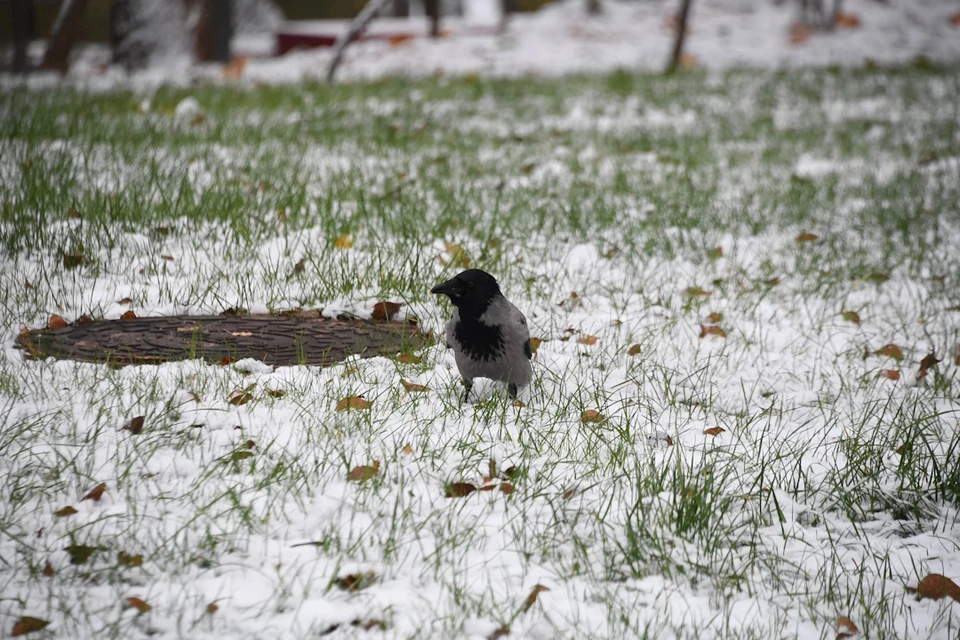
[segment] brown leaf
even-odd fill
[[[522,613],[528,611],[535,603],[538,597],[539,593],[546,591],[550,591],[550,589],[542,585],[538,584],[534,586],[531,592],[527,597],[521,609]]]
[[[819,236],[805,231],[801,233],[796,237],[795,241],[797,244],[815,242],[819,240]]]
[[[836,625],[838,633],[847,636],[857,633],[859,630],[856,624],[847,616],[839,616],[836,621]]]
[[[62,262],[64,267],[68,269],[73,269],[84,263],[84,254],[81,252],[76,252],[74,253],[62,253]]]
[[[576,493],[578,487],[570,487],[563,491],[562,495],[564,500],[568,500],[573,497]]]
[[[450,258],[446,261],[439,261],[446,266],[453,266],[468,267],[470,263],[470,258],[464,249],[459,245],[452,243],[445,242],[445,249]]]
[[[294,266],[293,271],[291,275],[299,274],[303,272],[305,268],[305,259],[300,259]]]
[[[79,219],[82,217],[80,213],[74,208],[71,207],[68,211],[67,213],[67,217],[71,219]]]
[[[726,431],[726,430],[719,426],[715,426],[704,430],[703,433],[707,435],[714,436],[714,437]]]
[[[341,589],[347,591],[358,591],[372,585],[376,580],[376,575],[372,570],[365,573],[350,574],[337,578],[333,583]]]
[[[401,353],[396,358],[398,362],[405,364],[418,364],[422,363],[422,357],[413,354],[407,353]]]
[[[895,453],[902,456],[908,454],[912,449],[912,443],[908,442],[904,443],[895,449]]]
[[[586,334],[578,337],[578,343],[586,345],[594,345],[598,341],[598,337],[591,335]]]
[[[790,26],[789,33],[789,40],[790,44],[797,45],[801,44],[808,40],[811,34],[811,30],[806,25],[801,22],[795,22]]]
[[[100,483],[95,487],[88,492],[80,501],[91,500],[97,502],[100,500],[106,488],[106,483]]]
[[[210,615],[212,615],[216,613],[219,609],[218,605],[215,603],[210,603],[206,608],[206,612]]]
[[[476,486],[470,483],[460,482],[446,484],[445,497],[449,498],[454,497],[465,497],[477,490]]]
[[[334,242],[334,246],[339,249],[348,249],[354,246],[354,240],[352,234],[346,234],[338,237]]]
[[[722,247],[719,246],[711,249],[706,252],[708,258],[714,259],[719,258],[723,256],[723,252]]]
[[[136,313],[132,310],[128,310],[121,315],[120,319],[123,320],[129,320],[136,319],[137,317]]]
[[[950,24],[954,26],[960,26],[960,12],[950,15],[949,20]]]
[[[253,399],[253,395],[249,392],[244,390],[245,391],[235,391],[228,398],[228,403],[235,406],[241,406]]]
[[[46,577],[52,577],[55,573],[52,565],[49,560],[45,562],[44,567],[42,571],[42,575]]]
[[[500,485],[501,492],[506,495],[510,495],[514,490],[513,486],[511,484],[503,481]]]
[[[241,450],[231,453],[231,460],[238,461],[250,458],[254,456],[254,452],[247,450]]]
[[[359,482],[363,482],[367,480],[371,479],[377,475],[379,470],[380,464],[379,460],[374,460],[371,466],[356,466],[348,473],[348,480]]]
[[[698,286],[692,286],[684,289],[684,294],[690,297],[708,297],[712,295],[712,292],[705,290]]]
[[[723,314],[718,312],[713,312],[708,314],[704,321],[708,324],[719,324],[723,319]]]
[[[225,356],[219,361],[219,365],[223,366],[227,366],[237,361],[236,359],[230,356]]]
[[[930,353],[921,360],[919,370],[917,377],[918,380],[926,377],[929,370],[937,365],[941,360],[937,359],[934,353]]]
[[[700,336],[701,339],[709,335],[715,335],[722,338],[726,338],[727,336],[725,330],[718,326],[714,325],[700,325],[701,329]]]
[[[39,631],[47,627],[50,623],[49,621],[29,616],[22,616],[15,622],[10,636],[16,637],[25,635],[29,633]]]
[[[404,455],[411,455],[413,451],[412,447],[410,444],[406,444],[401,450]]]
[[[581,422],[585,424],[589,423],[600,424],[606,421],[606,416],[605,416],[597,410],[589,409],[582,412],[581,417]]]
[[[80,565],[85,564],[92,554],[98,550],[99,547],[83,545],[70,545],[64,549],[71,555],[71,563],[75,565]]]
[[[89,315],[83,314],[75,321],[77,325],[84,325],[92,323],[93,319]]]
[[[224,80],[234,82],[240,79],[247,64],[247,56],[235,56],[223,67],[222,74]]]
[[[542,340],[540,338],[532,337],[531,336],[530,341],[531,350],[533,353],[537,353],[539,347],[542,343]]]
[[[118,564],[128,567],[137,567],[142,566],[143,561],[143,557],[140,553],[135,555],[120,551],[118,554]]]
[[[55,517],[61,518],[71,516],[79,512],[73,507],[69,505],[59,510],[54,513]]]
[[[422,385],[410,382],[406,380],[401,379],[401,385],[409,392],[425,392],[429,390],[429,387]]]
[[[336,411],[359,410],[367,409],[373,404],[360,396],[347,396],[338,401],[335,408]]]
[[[843,319],[854,324],[859,325],[861,321],[860,317],[858,313],[854,311],[845,311],[841,314]]]
[[[282,398],[286,396],[287,392],[281,389],[267,389],[266,394],[273,398]]]
[[[507,626],[501,626],[496,629],[488,636],[487,635],[487,640],[498,640],[504,637],[509,636],[510,632],[510,628]]]
[[[127,597],[126,601],[129,607],[137,609],[141,613],[145,613],[151,610],[153,608],[143,600],[137,597]]]
[[[898,362],[902,361],[904,357],[901,348],[893,343],[889,343],[873,353],[876,355],[886,356],[891,357]]]
[[[908,587],[904,587],[908,592],[917,594],[917,599],[928,599],[939,600],[946,596],[950,597],[954,600],[960,602],[960,587],[952,580],[940,574],[930,574],[921,580],[916,588]]]
[[[515,400],[512,402],[512,406],[520,408],[522,408],[526,407],[526,404],[519,400]]]
[[[55,314],[50,316],[48,323],[48,329],[59,329],[68,326],[68,323],[60,316]]]
[[[627,355],[632,356],[638,355],[641,351],[641,346],[638,344],[632,344],[627,351]]]
[[[519,474],[519,469],[515,466],[510,466],[501,473],[501,478],[508,479],[515,479]]]
[[[137,435],[141,433],[143,429],[144,423],[144,416],[138,416],[133,418],[121,427],[121,430],[126,430],[130,431],[133,435]]]
[[[838,28],[851,29],[859,27],[861,23],[859,18],[856,14],[841,13],[837,13],[834,18],[834,23]]]
[[[954,364],[958,366],[960,366],[960,345],[957,345],[955,348],[954,360]]]
[[[382,301],[375,304],[372,313],[372,320],[387,321],[391,320],[396,313],[398,313],[403,304],[387,301]]]
[[[897,370],[890,369],[886,369],[881,371],[880,376],[892,381],[896,381],[900,379],[900,372]]]

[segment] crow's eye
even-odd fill
[[[472,281],[468,281],[466,284],[467,288],[472,288],[474,287],[474,283]]]

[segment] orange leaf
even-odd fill
[[[890,369],[882,370],[880,376],[888,379],[894,381],[900,380],[900,372],[897,370]]]
[[[581,417],[581,422],[586,423],[584,424],[591,423],[599,424],[606,421],[606,416],[605,416],[597,410],[589,409],[582,412]]]
[[[930,574],[921,580],[916,588],[909,587],[905,587],[908,592],[917,594],[917,599],[928,599],[939,600],[946,596],[950,597],[956,601],[960,602],[960,587],[952,580],[940,574]]]
[[[230,356],[225,356],[218,362],[222,366],[227,366],[237,361],[236,359]]]
[[[247,58],[244,56],[235,56],[223,67],[222,75],[225,80],[233,82],[239,80],[242,75],[247,63]]]
[[[901,349],[895,344],[891,343],[886,345],[874,352],[875,355],[879,355],[891,357],[898,362],[902,361],[904,357]]]
[[[795,242],[799,244],[803,243],[814,242],[819,240],[819,236],[812,233],[806,232],[802,232],[796,237]]]
[[[405,364],[420,364],[422,361],[422,357],[413,354],[407,353],[401,353],[396,358],[398,362]]]
[[[338,237],[334,242],[334,247],[341,249],[348,249],[354,246],[354,240],[352,234],[346,234]]]
[[[506,482],[502,482],[500,486],[502,492],[506,495],[510,495],[514,490],[511,484]]]
[[[858,632],[859,630],[856,624],[847,616],[839,616],[836,621],[836,625],[838,633],[846,635],[852,635]]]
[[[519,400],[514,400],[512,404],[512,406],[520,408],[525,408],[526,404]]]
[[[121,427],[121,430],[127,430],[136,435],[142,432],[144,424],[144,416],[138,416],[133,418],[128,422]]]
[[[411,446],[412,445],[408,444],[403,447],[402,452],[403,454],[407,455],[411,455],[413,451]]]
[[[954,26],[960,26],[960,12],[950,15],[949,20],[950,24]]]
[[[701,327],[700,338],[703,338],[709,335],[715,335],[722,338],[726,338],[727,336],[725,330],[718,326],[714,325],[700,325]]]
[[[126,305],[131,303],[132,299],[128,297],[125,297],[117,301],[117,304]]]
[[[401,308],[402,304],[388,301],[384,301],[375,303],[372,314],[372,319],[380,321],[389,321]]]
[[[860,317],[858,313],[854,311],[845,311],[841,314],[843,319],[857,325],[859,325],[861,321]]]
[[[430,389],[426,386],[417,384],[401,379],[401,385],[409,392],[424,392]]]
[[[703,433],[707,435],[714,436],[714,437],[726,431],[721,426],[716,426],[711,428],[705,429]]]
[[[538,349],[542,342],[541,338],[531,337],[530,340],[530,344],[532,352],[535,353],[539,350]]]
[[[859,18],[856,14],[837,13],[834,20],[836,27],[850,29],[859,27],[861,23]]]
[[[100,500],[106,488],[106,483],[100,483],[86,494],[81,501],[89,500],[96,501]]]
[[[539,593],[546,591],[550,591],[550,589],[542,585],[538,584],[534,586],[531,592],[527,597],[522,607],[522,611],[525,612],[531,608],[537,600]]]
[[[348,480],[359,482],[362,482],[370,479],[374,477],[378,474],[380,464],[379,460],[375,460],[370,466],[358,466],[351,470],[348,475]]]
[[[388,37],[388,43],[391,47],[395,47],[412,40],[413,36],[409,34],[398,34]]]
[[[120,319],[123,320],[129,320],[136,319],[137,317],[136,313],[132,310],[128,310],[121,315]]]
[[[627,354],[630,356],[634,356],[638,355],[641,351],[641,346],[638,344],[634,344],[628,348]]]
[[[335,408],[336,411],[357,410],[368,409],[372,403],[368,401],[361,396],[348,396],[338,401]]]
[[[68,323],[60,316],[55,314],[50,316],[48,323],[48,328],[53,330],[62,328],[68,326]]]
[[[477,490],[476,486],[470,483],[458,482],[456,483],[451,483],[446,486],[445,493],[445,497],[449,498],[454,497],[465,497]]]
[[[578,343],[586,345],[594,345],[598,340],[597,336],[589,335],[584,334],[578,338]]]
[[[126,600],[129,607],[137,609],[141,613],[145,613],[151,610],[153,608],[143,600],[139,598],[135,597],[127,597]]]
[[[49,621],[29,616],[21,616],[15,623],[11,635],[15,637],[25,635],[28,633],[39,631],[47,627],[50,623]]]
[[[79,512],[72,506],[69,505],[59,510],[54,513],[55,517],[61,518],[62,517],[68,517]]]
[[[705,322],[709,324],[719,324],[723,318],[723,314],[718,312],[712,312],[706,317]]]

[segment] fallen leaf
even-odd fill
[[[235,406],[241,406],[253,399],[253,395],[247,391],[234,391],[228,399],[228,403]]]
[[[141,613],[145,613],[151,610],[153,608],[143,600],[139,598],[135,597],[127,597],[126,601],[129,607],[137,609]]]
[[[510,628],[506,626],[501,626],[496,629],[488,636],[487,635],[487,640],[498,640],[504,637],[509,636],[510,632]]]
[[[570,487],[565,490],[562,495],[564,500],[568,500],[574,496],[578,487]]]
[[[70,269],[80,266],[84,261],[84,257],[83,253],[76,252],[78,253],[62,253],[62,263],[65,268]]]
[[[514,490],[513,486],[509,483],[503,481],[500,485],[501,492],[507,495],[511,495]]]
[[[512,402],[512,406],[520,408],[525,408],[526,404],[519,400],[515,400]]]
[[[29,616],[21,616],[15,623],[11,632],[11,636],[15,637],[42,630],[47,627],[50,623],[49,621]]]
[[[73,507],[69,505],[59,510],[54,513],[55,517],[61,518],[70,516],[78,513],[78,510]]]
[[[906,442],[894,450],[896,454],[903,456],[911,452],[912,450],[912,443]]]
[[[531,337],[530,342],[531,349],[533,353],[537,353],[539,347],[542,343],[541,338]]]
[[[206,612],[211,615],[215,614],[219,609],[218,605],[215,603],[209,603],[206,608]]]
[[[48,323],[48,329],[59,329],[68,326],[68,323],[60,316],[55,314],[50,316]]]
[[[714,248],[707,251],[706,253],[708,258],[715,259],[723,256],[723,252],[722,247],[719,246]]]
[[[708,297],[712,295],[713,292],[705,290],[700,287],[696,286],[692,286],[685,289],[684,294],[691,297]]]
[[[429,390],[429,387],[422,385],[410,382],[406,380],[401,379],[401,385],[409,392],[425,392]]]
[[[446,484],[445,490],[445,497],[449,498],[454,497],[464,497],[468,496],[477,490],[476,486],[470,483],[460,482]]]
[[[100,500],[106,488],[106,483],[100,483],[86,494],[80,501],[91,500],[97,502]]]
[[[879,284],[885,282],[890,278],[889,274],[881,272],[871,272],[864,277],[864,280],[875,282]]]
[[[918,380],[925,378],[929,370],[937,365],[941,360],[937,359],[934,353],[930,353],[921,360],[919,370],[917,377]]]
[[[901,349],[896,344],[890,343],[873,352],[876,355],[886,356],[891,357],[898,362],[902,361],[904,357]]]
[[[89,315],[83,314],[75,321],[77,325],[84,325],[92,323],[93,319]]]
[[[533,606],[541,592],[550,591],[550,589],[542,585],[538,584],[533,587],[531,593],[527,597],[522,607],[522,612],[526,612]]]
[[[375,303],[372,314],[372,320],[387,321],[391,320],[394,315],[399,312],[402,305],[401,303],[384,301]]]
[[[772,277],[764,282],[766,285],[771,287],[776,286],[780,283],[780,278],[778,277]]]
[[[291,276],[302,273],[305,269],[305,259],[300,259],[294,266]]]
[[[71,207],[68,211],[67,213],[67,217],[73,219],[79,219],[82,217],[80,213],[74,208]]]
[[[123,320],[129,320],[136,319],[137,317],[136,313],[132,310],[128,310],[121,315],[120,319]]]
[[[845,311],[841,314],[843,319],[857,325],[859,325],[861,321],[860,317],[858,313],[854,311]]]
[[[232,82],[238,81],[240,79],[247,64],[247,56],[235,56],[223,67],[222,74],[223,79]]]
[[[799,244],[804,243],[814,242],[819,240],[819,236],[812,233],[806,232],[802,232],[796,237],[795,242]]]
[[[851,636],[859,631],[857,626],[848,616],[839,616],[836,621],[836,625],[838,633],[838,638]]]
[[[388,37],[387,41],[390,47],[396,47],[413,40],[413,36],[410,34],[395,34]]]
[[[921,580],[916,588],[910,587],[904,587],[908,592],[917,594],[917,599],[928,599],[939,600],[946,596],[950,597],[954,600],[960,602],[960,587],[952,580],[940,574],[930,574]]]
[[[241,450],[231,453],[231,460],[238,461],[250,458],[255,455],[252,451],[246,450]]]
[[[954,360],[954,364],[958,366],[960,366],[960,345],[957,345],[955,348]]]
[[[267,389],[266,394],[273,398],[282,398],[286,396],[287,392],[281,389]]]
[[[837,13],[834,18],[834,23],[836,27],[841,28],[850,29],[859,27],[861,23],[859,18],[856,14]]]
[[[131,554],[121,551],[118,554],[118,564],[128,567],[137,567],[142,566],[143,560],[143,556],[140,554]]]
[[[789,33],[789,40],[790,44],[797,45],[801,44],[808,40],[811,34],[811,29],[801,22],[795,22],[790,26]]]
[[[377,475],[379,470],[380,464],[379,460],[375,460],[370,466],[363,465],[354,467],[348,474],[348,480],[358,482],[362,482],[371,479]]]
[[[590,423],[599,424],[606,421],[606,416],[605,416],[597,410],[589,409],[582,412],[581,417],[581,422],[585,424]]]
[[[98,547],[85,545],[71,545],[63,549],[71,555],[71,563],[75,565],[80,565],[85,564],[92,554],[98,550]]]
[[[896,381],[900,379],[900,372],[897,370],[890,369],[886,369],[881,371],[880,376],[892,381]]]
[[[359,410],[368,409],[372,403],[368,401],[361,396],[348,396],[338,401],[335,408],[336,411],[355,410]]]
[[[407,353],[401,353],[396,358],[398,362],[405,364],[420,364],[422,361],[422,357],[413,354]]]
[[[45,562],[44,567],[42,571],[42,575],[46,577],[52,577],[55,573],[52,565],[49,560]]]
[[[679,67],[685,69],[692,69],[696,68],[699,64],[698,60],[695,56],[688,54],[681,54],[679,61]]]
[[[583,335],[578,338],[578,343],[586,345],[594,345],[598,341],[598,337],[591,335]]]
[[[709,324],[719,324],[723,319],[723,314],[718,312],[712,312],[706,317],[705,322]]]
[[[637,344],[632,344],[627,351],[628,356],[634,356],[638,355],[641,351],[641,345]]]
[[[726,431],[725,429],[719,426],[714,427],[710,428],[704,430],[703,433],[707,435],[714,436],[714,437]]]
[[[130,431],[133,435],[137,435],[141,433],[143,429],[144,423],[144,416],[138,416],[133,418],[122,426],[120,430],[126,430]]]
[[[470,258],[464,249],[459,245],[453,243],[445,242],[445,249],[450,259],[446,262],[445,266],[454,266],[467,267],[470,263]]]
[[[519,469],[515,466],[510,466],[501,473],[501,478],[508,479],[515,479],[519,474]]]
[[[954,26],[960,26],[960,12],[950,15],[949,20],[950,24]]]
[[[334,246],[339,249],[348,249],[354,247],[354,240],[352,234],[346,234],[342,235],[335,239]]]
[[[376,581],[376,575],[372,570],[365,573],[349,574],[338,578],[333,582],[341,589],[347,591],[358,591],[371,585]]]
[[[700,325],[701,329],[700,336],[701,339],[709,335],[715,335],[722,338],[726,338],[727,335],[724,329],[718,326],[714,325]]]
[[[401,450],[404,455],[411,455],[413,451],[412,447],[410,444],[406,444]]]

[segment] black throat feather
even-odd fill
[[[454,337],[461,347],[464,353],[474,360],[484,361],[494,359],[503,353],[505,344],[502,329],[498,326],[488,325],[480,321],[480,317],[484,314],[492,301],[488,299],[478,303],[471,304],[464,300],[458,305],[459,311],[459,319],[454,330]]]

